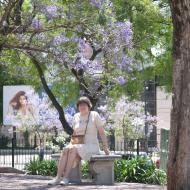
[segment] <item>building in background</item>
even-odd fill
[[[156,101],[157,96],[156,91],[156,86],[157,84],[155,80],[149,80],[144,82],[144,91],[142,95],[142,101],[144,101],[145,105],[145,115],[151,114],[149,115],[155,116],[157,115],[157,111],[156,106],[157,108]],[[157,147],[157,127],[155,126],[148,126],[146,123],[145,125],[145,135],[148,141],[148,149],[154,148]]]
[[[164,87],[158,86],[157,86],[156,90],[157,98],[156,102],[157,106],[157,115],[158,119],[157,126],[157,139],[158,139],[160,139],[161,129],[169,130],[170,128],[170,115],[172,104],[172,97],[171,93],[167,93],[164,89]],[[158,146],[160,149],[160,141],[158,140]]]
[[[172,97],[171,93],[166,92],[164,86],[159,86],[159,81],[158,83],[156,76],[154,80],[145,81],[144,86],[144,92],[142,98],[142,99],[145,103],[145,114],[149,114],[154,115],[158,117],[157,125],[154,127],[145,126],[145,133],[148,137],[148,141],[149,141],[148,147],[158,147],[160,150],[160,139],[161,129],[168,130],[170,129],[170,115],[172,103]]]

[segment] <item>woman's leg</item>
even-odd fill
[[[57,173],[57,177],[47,183],[50,185],[53,185],[60,184],[61,180],[61,178],[63,175],[67,162],[69,152],[69,148],[66,148],[62,153],[59,160]]]
[[[62,177],[67,163],[69,151],[69,148],[65,148],[60,157],[58,165],[57,176],[58,178]]]
[[[80,160],[80,156],[79,156],[76,148],[74,146],[72,149],[71,147],[68,154],[68,158],[67,163],[64,174],[65,179],[66,177],[67,179],[74,163],[74,161],[79,161]]]

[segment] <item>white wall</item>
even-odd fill
[[[172,102],[172,99],[171,94],[166,93],[162,87],[157,87],[157,110],[158,122],[158,126],[159,128],[163,128],[170,129],[170,114]]]
[[[160,130],[161,128],[168,129],[169,131],[170,127],[170,115],[172,103],[172,97],[171,93],[166,93],[163,87],[157,87],[156,91],[157,95],[157,115],[158,119],[157,126],[157,132],[158,138],[157,136],[158,142],[158,146],[159,148],[160,138]]]

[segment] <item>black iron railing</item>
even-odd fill
[[[54,153],[54,150],[50,148],[36,147],[36,144],[35,139],[30,140],[30,144],[25,144],[25,140],[21,139],[17,139],[13,135],[13,139],[8,139],[4,137],[0,137],[0,167],[13,167],[20,170],[23,170],[26,163],[28,163],[30,160],[40,158],[41,160],[44,159],[51,159],[51,154]],[[151,144],[155,144],[150,142],[149,141],[148,143],[146,139],[130,139],[120,142],[114,141],[114,144],[111,140],[110,143],[110,149],[113,153],[118,154],[122,154],[124,158],[128,158],[129,156],[133,157],[140,154],[145,154],[157,151],[156,147],[151,147],[147,145]],[[100,148],[101,146],[101,141],[100,143]]]

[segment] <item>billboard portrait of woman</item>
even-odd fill
[[[37,124],[37,118],[36,109],[34,105],[30,102],[28,101],[27,92],[26,90],[19,90],[14,94],[13,94],[11,99],[8,100],[8,103],[6,112],[6,116],[4,120],[4,124],[7,125],[14,125],[14,122],[21,125],[33,125]]]

